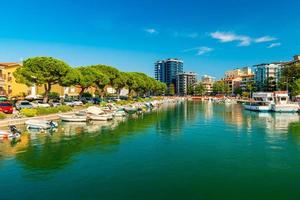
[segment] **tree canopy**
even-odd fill
[[[44,101],[47,102],[48,100],[48,95],[51,90],[52,85],[57,84],[63,84],[63,78],[73,69],[69,65],[62,61],[51,57],[35,57],[27,59],[23,63],[23,67],[18,68],[14,73],[14,77],[15,77],[17,82],[25,84],[29,86],[38,85],[43,85],[45,90]]]

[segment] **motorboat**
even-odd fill
[[[133,114],[137,112],[139,110],[135,107],[134,107],[126,106],[128,107],[124,107],[125,112],[127,112],[129,114]]]
[[[272,111],[277,112],[298,112],[299,110],[299,105],[298,103],[294,103],[290,102],[288,92],[284,91],[276,91],[275,93],[274,91],[275,102],[276,103],[272,105]]]
[[[53,121],[32,119],[30,120],[25,121],[26,126],[27,124],[27,129],[45,129],[43,130],[49,129],[53,129],[58,127],[58,124],[57,123]]]
[[[113,119],[113,115],[111,114],[88,114],[87,117],[87,119],[91,120],[100,121],[106,121],[111,120]]]
[[[125,109],[122,109],[115,111],[113,115],[115,116],[113,117],[123,117],[127,115],[127,113],[123,110]]]
[[[8,129],[8,131],[0,130],[0,139],[3,140],[15,140],[20,138],[21,136],[21,132],[17,129],[15,125],[10,125]]]
[[[62,121],[71,122],[85,122],[87,121],[87,117],[86,115],[80,116],[82,115],[70,114],[66,114],[62,115],[59,115],[59,116]]]
[[[251,101],[244,103],[244,109],[252,111],[267,112],[271,111],[272,110],[272,106],[274,103],[274,94],[270,92],[259,92],[257,93],[253,93],[253,97],[254,101]]]

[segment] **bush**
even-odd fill
[[[88,98],[92,98],[94,96],[92,94],[88,92],[84,92],[81,96],[81,97]]]
[[[94,106],[94,104],[92,103],[86,103],[85,106],[86,107]]]
[[[60,105],[62,106],[55,107],[57,108],[59,112],[67,112],[72,111],[72,107],[70,106],[64,105]]]
[[[26,117],[33,117],[37,115],[37,110],[35,109],[31,109],[25,108],[20,111],[22,115],[24,115]]]
[[[5,114],[1,112],[0,113],[0,119],[5,119],[7,117],[6,114]]]
[[[50,92],[48,95],[49,99],[59,99],[60,96],[59,93],[54,92]],[[43,95],[44,97],[44,94]]]
[[[107,104],[107,102],[102,102],[101,101],[100,106],[105,107]]]
[[[45,115],[57,113],[60,111],[56,108],[58,107],[52,107],[46,108],[40,107],[36,109],[37,111],[37,115]]]
[[[64,105],[56,107],[41,108],[37,108],[37,115],[44,115],[53,114],[61,112],[67,112],[72,110],[72,107]]]

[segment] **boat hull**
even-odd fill
[[[281,112],[294,113],[299,111],[299,106],[297,105],[290,104],[292,105],[273,105],[272,107],[272,111],[277,112]]]
[[[69,122],[85,122],[87,121],[87,117],[83,116],[71,115],[61,115],[59,116],[62,121]]]

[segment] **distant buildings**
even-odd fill
[[[206,75],[204,75],[202,76],[200,81],[203,86],[204,86],[206,94],[211,94],[213,91],[214,77]]]
[[[181,73],[183,73],[183,61],[182,61],[178,59],[168,59],[166,60],[161,60],[156,62],[155,65],[155,79],[164,83],[166,83],[168,88],[170,88],[170,85],[173,84],[176,92],[178,87],[176,79],[178,74]]]
[[[155,65],[155,79],[160,81],[166,83],[168,87],[173,83],[175,86],[176,84],[176,80],[177,74],[184,72],[183,71],[183,61],[182,61],[178,59],[169,59],[165,60],[161,60],[156,62]]]
[[[182,96],[190,94],[189,93],[189,87],[193,88],[194,86],[197,82],[197,74],[193,72],[186,72],[182,73],[178,73],[177,75],[176,82],[177,90],[176,92],[177,94]]]
[[[253,81],[254,75],[250,67],[242,67],[244,68],[240,68],[232,70],[225,72],[225,76],[223,79],[224,83],[228,86],[231,93],[231,94],[235,94],[234,93],[237,88],[241,88],[244,91],[246,91],[246,87],[248,83]]]
[[[263,64],[255,65],[255,86],[257,91],[273,91],[278,89],[278,84],[280,80],[283,63],[265,63]]]

